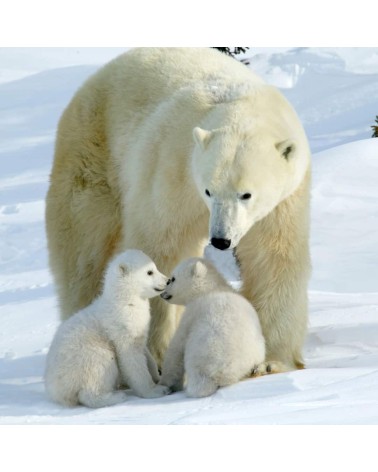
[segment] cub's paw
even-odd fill
[[[159,385],[163,385],[168,387],[170,391],[170,393],[181,391],[184,389],[182,381],[178,381],[174,383],[164,383],[164,385],[160,379]]]
[[[174,384],[169,386],[170,389],[172,393],[175,392],[183,391],[184,387],[182,382],[178,382]]]
[[[172,392],[170,388],[164,385],[156,385],[156,386],[144,395],[142,395],[146,398],[156,398],[171,394]]]
[[[263,375],[267,375],[277,373],[287,372],[287,371],[291,370],[288,366],[281,362],[277,361],[268,361],[270,362],[265,362],[261,363],[254,367],[254,368],[251,372],[251,376],[254,377],[258,377]]]

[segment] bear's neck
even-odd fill
[[[194,292],[197,298],[201,297],[208,294],[218,292],[236,292],[223,278],[220,277],[214,280],[208,280],[206,284],[201,284],[199,287],[195,287]]]
[[[113,312],[119,314],[123,312],[128,312],[132,308],[142,309],[149,310],[149,300],[142,298],[134,293],[124,292],[121,294],[109,294],[104,292],[101,297],[99,301],[102,308],[108,311]]]

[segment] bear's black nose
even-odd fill
[[[231,244],[231,240],[227,239],[217,238],[211,238],[211,244],[216,248],[220,250],[225,250],[229,248]]]

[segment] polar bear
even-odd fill
[[[265,343],[256,311],[244,297],[236,293],[210,262],[200,258],[190,258],[180,263],[174,270],[167,287],[160,297],[171,303],[187,306],[186,307],[177,330],[167,350],[163,363],[161,383],[174,391],[181,390],[183,386],[184,372],[186,375],[186,394],[191,397],[201,397],[211,395],[220,387],[230,385],[250,376],[265,360]]]
[[[169,393],[169,389],[156,384],[160,378],[156,364],[146,345],[150,316],[148,299],[156,296],[164,290],[168,278],[158,271],[152,260],[139,250],[128,250],[115,257],[106,270],[103,293],[88,306],[63,323],[58,329],[47,356],[45,379],[46,390],[51,399],[66,406],[81,404],[93,408],[109,406],[126,401],[126,393],[119,389],[120,385],[127,385],[139,396],[149,398],[158,397]]]
[[[130,248],[137,248],[147,253],[164,273],[170,273],[181,260],[190,257],[201,257],[208,242],[220,250],[234,251],[239,262],[242,281],[242,293],[252,304],[258,313],[266,341],[267,361],[280,361],[290,369],[303,367],[302,349],[307,329],[307,287],[310,270],[309,239],[310,150],[303,128],[293,108],[277,89],[265,83],[246,66],[236,60],[210,48],[137,48],[122,55],[100,69],[79,89],[62,115],[58,128],[54,160],[46,204],[46,222],[50,265],[55,278],[62,320],[91,302],[101,289],[102,275],[107,262],[114,254]],[[159,365],[179,319],[180,308],[165,303],[159,298],[152,300],[149,346]]]

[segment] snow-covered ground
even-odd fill
[[[52,278],[48,270],[44,218],[44,202],[52,160],[55,130],[61,112],[78,86],[103,63],[118,54],[123,49],[43,48],[39,49],[0,49],[0,424],[238,424],[378,424],[378,139],[370,139],[372,125],[378,112],[378,48],[320,49],[249,50],[250,65],[268,81],[278,86],[294,105],[305,125],[313,151],[312,228],[311,242],[313,271],[310,287],[310,325],[304,353],[308,369],[249,380],[220,390],[210,398],[189,400],[182,392],[155,401],[132,397],[123,405],[97,410],[80,407],[72,409],[63,408],[46,399],[42,377],[46,353],[59,322]]]

